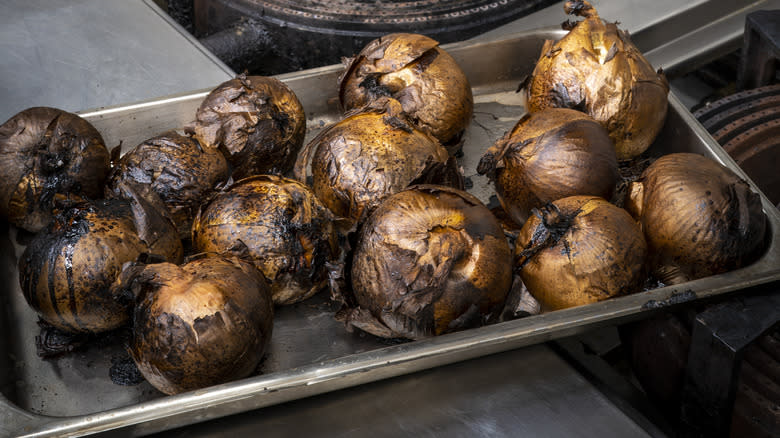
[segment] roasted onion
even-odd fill
[[[586,18],[574,24],[569,33],[558,42],[546,41],[527,87],[528,111],[535,112],[551,107],[561,107],[581,109],[602,124],[608,131],[615,145],[618,160],[630,159],[639,155],[651,145],[664,123],[668,106],[667,97],[669,88],[665,77],[660,71],[656,72],[633,43],[625,32],[618,29],[615,23],[607,23],[602,20],[589,2],[581,0],[565,1],[564,8],[565,12]]]
[[[418,185],[388,197],[372,214],[362,228],[354,255],[351,273],[354,293],[358,306],[347,312],[345,319],[348,324],[379,336],[418,339],[479,325],[489,319],[498,317],[512,283],[512,255],[500,224],[480,201],[466,192],[442,186]]]
[[[114,329],[128,322],[133,300],[116,292],[111,286],[118,278],[124,264],[137,261],[139,257],[160,258],[176,263],[182,261],[182,245],[172,223],[144,200],[138,197],[131,201],[117,199],[82,202],[64,210],[43,231],[34,237],[19,260],[19,273],[21,288],[27,301],[43,320],[61,330],[71,333],[95,333]]]
[[[554,310],[588,304],[609,298],[639,291],[647,277],[646,263],[647,246],[639,226],[627,212],[601,198],[589,196],[573,196],[558,200],[535,211],[522,227],[515,246],[515,264],[525,285],[533,296],[541,303],[543,310]]]
[[[283,82],[271,77],[238,75],[238,77],[223,83],[206,96],[196,113],[197,120],[192,128],[195,136],[204,146],[224,148],[227,157],[234,169],[232,175],[235,180],[257,174],[283,174],[291,169],[304,140],[306,124],[304,110],[293,91]]]
[[[105,180],[109,170],[109,154],[100,133],[88,122],[77,115],[50,107],[33,107],[18,113],[0,127],[0,216],[6,217],[10,223],[32,232],[38,232],[51,221],[55,198],[63,197],[74,199],[81,197],[93,199],[102,198]]]
[[[337,232],[331,212],[319,201],[308,187],[294,180],[275,176],[256,176],[241,180],[219,193],[201,207],[193,224],[192,235],[193,246],[197,251],[222,253],[233,252],[251,259],[269,282],[275,304],[290,304],[309,298],[324,287],[328,281],[328,265],[336,263],[340,255]]]
[[[488,174],[495,183],[497,195],[502,206],[515,222],[523,224],[532,210],[555,200],[574,195],[594,195],[607,199],[611,198],[618,180],[618,165],[613,145],[605,129],[590,117],[578,111],[568,109],[550,108],[537,113],[527,114],[517,123],[513,129],[486,151],[477,169],[480,174]]]
[[[346,68],[340,79],[340,99],[342,107],[347,111],[362,107],[381,96],[389,96],[399,101],[418,128],[434,136],[452,153],[459,148],[463,133],[470,122],[473,111],[473,96],[468,80],[457,62],[445,51],[438,47],[438,42],[420,34],[393,33],[374,40],[364,47],[358,55],[345,61]]]
[[[139,370],[154,387],[169,395],[227,382],[245,377],[253,373],[263,356],[271,338],[273,323],[273,306],[268,288],[261,274],[251,263],[235,258],[212,256],[191,261],[180,266],[169,263],[148,265],[138,272],[127,276],[125,287],[136,295],[137,303],[133,313],[133,328],[129,351]]]
[[[215,148],[201,146],[199,142],[193,138],[171,131],[145,141],[122,156],[114,165],[109,176],[106,191],[113,196],[126,196],[123,188],[130,185],[141,191],[148,197],[160,197],[159,201],[167,208],[181,236],[189,239],[193,219],[199,206],[216,185],[228,179],[229,173],[228,163],[223,154]]]
[[[630,186],[626,208],[640,222],[650,249],[652,267],[657,277],[666,283],[678,283],[724,272],[744,266],[763,248],[766,220],[759,195],[752,191],[749,185],[731,170],[708,158],[692,153],[673,153],[661,157],[645,170],[639,180]]]
[[[463,178],[456,161],[433,137],[415,128],[404,115],[397,101],[384,98],[373,103],[375,107],[351,115],[327,128],[305,146],[298,158],[295,171],[296,179],[307,181],[307,165],[311,155],[312,187],[318,198],[336,215],[358,221],[386,197],[416,183],[428,183],[443,184],[461,188],[463,184]]]

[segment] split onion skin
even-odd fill
[[[648,149],[663,126],[668,108],[668,82],[663,74],[654,70],[625,32],[617,28],[616,24],[603,22],[589,2],[580,0],[565,2],[564,8],[567,13],[586,17],[576,23],[567,35],[557,42],[547,40],[526,89],[529,112],[536,112],[551,107],[563,107],[579,109],[591,116],[606,128],[615,145],[618,160],[626,160],[635,158]]]
[[[593,195],[608,199],[612,197],[619,177],[617,160],[613,144],[604,128],[592,118],[581,112],[562,108],[549,108],[537,113],[527,114],[502,138],[486,151],[478,167],[478,172],[489,175],[494,182],[498,198],[503,208],[517,224],[522,224],[527,220],[532,210],[555,200],[574,195]]]
[[[182,238],[189,238],[193,219],[201,202],[212,192],[217,185],[225,182],[229,176],[229,165],[223,154],[216,148],[204,147],[194,138],[171,131],[147,140],[126,153],[116,162],[109,176],[106,191],[109,196],[121,197],[126,196],[122,188],[127,184],[145,192],[146,196],[158,198],[168,211]]]
[[[170,395],[202,388],[246,377],[253,373],[260,362],[270,342],[273,326],[273,306],[269,290],[260,272],[250,263],[239,259],[213,256],[191,261],[180,266],[168,263],[148,265],[128,281],[128,287],[138,295],[133,317],[133,332],[128,350],[141,373],[157,390]]]
[[[278,305],[292,304],[308,298],[324,288],[328,281],[328,265],[337,262],[340,256],[338,237],[333,215],[316,197],[308,187],[292,179],[268,175],[263,175],[240,180],[217,194],[199,210],[192,229],[192,242],[196,251],[223,253],[231,252],[248,257],[264,275],[270,285],[274,303]]]
[[[357,112],[328,127],[304,147],[296,165],[296,178],[300,181],[308,180],[307,165],[311,154],[312,188],[317,197],[336,215],[358,223],[386,197],[416,183],[442,184],[462,188],[463,178],[456,161],[433,137],[415,128],[404,116],[397,101],[388,99],[372,108]]]
[[[183,249],[173,224],[142,200],[131,202],[117,199],[79,203],[63,211],[40,233],[34,237],[19,260],[20,285],[28,304],[48,323],[67,333],[96,333],[115,329],[129,322],[133,300],[119,295],[112,289],[125,263],[134,262],[144,254],[154,255],[178,264],[182,260]]]
[[[656,275],[666,283],[675,284],[729,271],[746,265],[762,250],[767,226],[760,198],[745,181],[729,169],[711,159],[692,153],[672,153],[659,158],[645,170],[639,180],[630,185],[626,208],[642,225],[652,256],[651,264]]]
[[[459,149],[462,136],[470,121],[473,113],[473,95],[468,79],[456,61],[445,51],[438,47],[438,42],[424,35],[404,33],[393,33],[374,40],[364,47],[358,55],[345,61],[346,68],[339,81],[340,101],[345,111],[351,111],[365,106],[379,97],[388,96],[398,100],[418,128],[434,136],[453,154]]]
[[[110,168],[108,151],[100,134],[90,123],[77,115],[59,109],[47,107],[32,107],[17,113],[0,127],[0,216],[6,217],[10,223],[31,232],[38,232],[52,220],[55,198],[78,199],[82,198],[95,199],[102,198],[105,181]]]
[[[205,146],[221,148],[233,167],[232,176],[235,180],[258,174],[284,174],[290,170],[303,143],[306,130],[306,122],[303,107],[295,94],[286,84],[273,77],[239,75],[238,77],[223,83],[208,94],[196,112],[196,121],[192,128],[195,137]]]
[[[512,282],[512,255],[500,224],[479,200],[463,191],[442,186],[418,185],[387,198],[372,214],[362,228],[354,255],[351,274],[354,294],[359,307],[348,320],[349,324],[379,336],[419,339],[480,325],[491,315],[496,317],[502,308]]]
[[[613,297],[640,291],[647,276],[646,266],[648,249],[640,227],[626,211],[611,204],[602,198],[587,196],[573,196],[558,200],[539,210],[525,222],[517,239],[515,249],[515,265],[523,282],[531,293],[540,303],[544,311],[557,310],[594,303]]]

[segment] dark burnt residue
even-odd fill
[[[643,304],[641,308],[643,310],[657,309],[680,304],[698,299],[696,293],[691,289],[687,289],[681,292],[679,291],[675,291],[665,300],[650,300]]]

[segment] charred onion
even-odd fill
[[[524,116],[511,131],[489,148],[480,161],[477,172],[489,175],[495,184],[498,198],[505,211],[519,224],[524,223],[533,208],[538,208],[552,201],[574,195],[596,195],[610,200],[618,180],[618,165],[613,145],[605,129],[590,117],[578,111],[568,109],[551,108]]]
[[[746,265],[763,246],[766,221],[759,195],[753,191],[747,183],[729,169],[710,159],[693,153],[673,153],[661,157],[648,167],[637,182],[631,184],[626,208],[640,221],[652,255],[652,266],[657,276],[666,283],[677,283],[728,271]]]
[[[667,96],[669,89],[665,76],[660,72],[656,72],[629,38],[626,32],[618,29],[615,23],[604,22],[589,2],[581,0],[565,1],[564,8],[566,13],[586,17],[583,21],[574,24],[569,33],[557,42],[547,40],[527,87],[529,112],[536,112],[551,107],[562,107],[580,109],[601,123],[608,131],[614,143],[619,160],[630,159],[639,155],[649,147],[663,126],[667,110]]]
[[[99,133],[91,124],[77,115],[53,108],[43,107],[33,107],[18,113],[0,127],[0,216],[6,217],[10,223],[33,232],[39,231],[51,221],[55,198],[62,197],[75,199],[81,197],[96,199],[103,197],[103,188],[109,169],[109,154]]]

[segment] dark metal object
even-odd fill
[[[741,367],[739,381],[734,403],[731,428],[731,437],[780,437],[780,327],[776,326],[773,331],[765,335],[746,349]]]
[[[241,57],[241,63],[222,59],[237,71],[247,69],[254,74],[273,74],[338,63],[342,57],[352,56],[371,40],[392,32],[411,32],[424,34],[444,43],[467,39],[556,2],[552,0],[421,0],[400,2],[389,0],[358,1],[334,0],[194,0],[194,28],[197,36],[209,35],[225,30],[241,19],[250,19],[262,25],[271,38],[266,49],[254,56]],[[227,45],[229,34],[236,35],[232,42],[235,47],[229,53],[239,52],[246,41],[244,36],[236,32],[228,32],[219,38]]]
[[[763,288],[754,295],[748,295],[709,307],[695,318],[693,326],[681,406],[681,423],[685,436],[719,437],[728,435],[739,369],[746,347],[780,321],[780,291],[776,283]]]
[[[776,73],[777,63],[780,58],[780,27],[778,23],[780,19],[780,10],[762,10],[750,14],[746,17],[745,24],[743,52],[743,59],[738,74],[737,85],[740,90],[748,89],[770,84],[774,81]]]
[[[200,42],[216,56],[236,72],[275,71],[284,71],[285,65],[280,62],[280,56],[274,49],[273,39],[263,24],[255,20],[243,18],[225,29],[201,39]]]
[[[780,174],[777,170],[776,164],[780,158],[780,94],[780,83],[751,90],[739,92],[717,101],[695,112],[694,115],[734,159],[741,168],[748,174],[775,205],[780,205]]]

